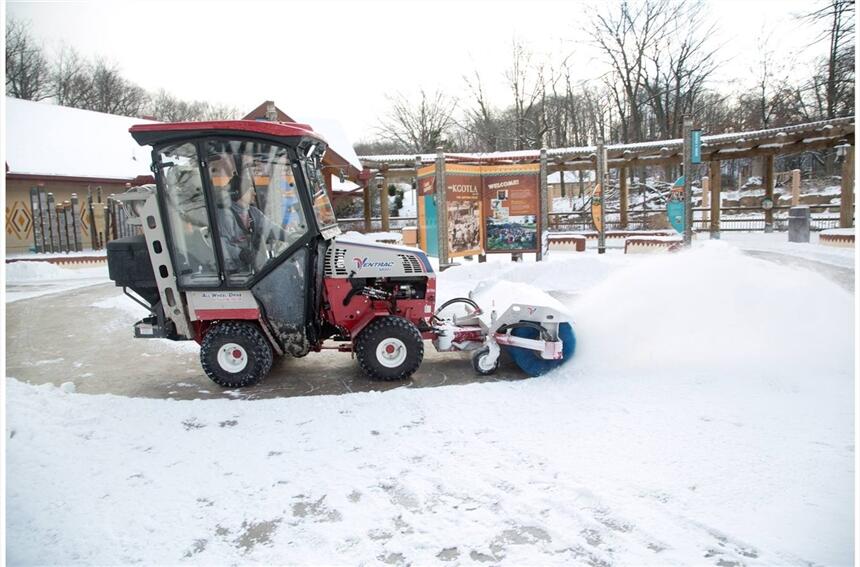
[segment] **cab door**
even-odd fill
[[[295,355],[305,354],[309,348],[305,334],[308,308],[309,243],[313,240],[314,229],[308,222],[307,203],[301,196],[294,179],[298,165],[290,148],[260,139],[210,139],[202,143],[210,194],[210,206],[218,240],[224,286],[228,289],[250,289],[260,305],[267,322],[287,353]]]

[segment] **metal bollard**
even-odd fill
[[[798,206],[796,207],[791,207],[789,211],[788,224],[788,232],[789,242],[795,242],[810,243],[810,211],[808,206]]]

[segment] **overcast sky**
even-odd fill
[[[509,104],[502,75],[510,59],[512,38],[517,37],[538,54],[573,55],[571,61],[577,77],[585,79],[599,74],[603,69],[581,28],[587,21],[587,3],[574,1],[534,0],[525,1],[453,0],[431,2],[386,0],[345,2],[333,0],[266,2],[174,1],[166,2],[8,2],[6,16],[29,21],[34,35],[52,52],[67,44],[87,56],[105,56],[118,64],[126,77],[149,90],[165,89],[179,97],[233,105],[245,113],[268,98],[297,120],[326,115],[339,121],[354,141],[372,139],[375,126],[387,108],[386,93],[441,89],[468,102],[468,92],[462,77],[478,70],[498,107]],[[721,56],[725,62],[713,86],[723,89],[738,88],[755,64],[761,39],[768,36],[772,45],[782,50],[787,64],[797,65],[824,51],[824,46],[807,47],[814,35],[792,16],[814,8],[813,0],[713,0],[707,9],[719,28],[714,41],[723,46]]]

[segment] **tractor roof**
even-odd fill
[[[129,131],[135,140],[141,145],[151,145],[166,141],[182,139],[198,135],[213,134],[238,134],[259,135],[269,138],[284,138],[307,137],[314,138],[325,143],[325,139],[307,124],[246,120],[163,123],[140,124],[132,126]]]

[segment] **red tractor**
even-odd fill
[[[467,304],[467,316],[443,320],[435,309],[436,278],[426,254],[418,249],[342,238],[320,171],[326,141],[307,125],[256,121],[220,121],[216,122],[148,124],[131,127],[130,133],[139,144],[152,146],[152,169],[156,184],[136,187],[119,196],[132,224],[140,226],[140,235],[109,242],[107,249],[110,278],[151,314],[134,325],[135,337],[198,341],[202,366],[208,376],[222,387],[235,388],[255,384],[268,374],[275,354],[300,357],[323,348],[324,341],[332,341],[338,350],[353,352],[366,376],[395,381],[409,377],[422,363],[425,339],[431,339],[439,350],[473,350],[473,367],[483,375],[496,371],[501,344],[510,350],[515,361],[530,374],[541,374],[572,356],[575,340],[564,314],[549,308],[519,305],[490,320],[470,298],[452,300]]]

